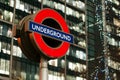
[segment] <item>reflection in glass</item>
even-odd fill
[[[49,65],[56,66],[56,68],[58,63],[56,62],[58,62],[57,59],[53,59],[55,60],[49,60],[48,64],[49,62]]]
[[[12,29],[10,27],[7,32],[7,37],[12,37]]]
[[[2,35],[2,29],[3,29],[2,25],[0,25],[0,35]]]
[[[7,74],[8,76],[9,72],[9,61],[1,58],[0,61],[0,73],[3,74]]]

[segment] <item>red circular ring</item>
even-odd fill
[[[53,58],[57,58],[61,57],[65,55],[70,45],[68,42],[62,42],[62,43],[59,47],[55,48],[53,48],[47,45],[42,38],[42,35],[35,32],[33,32],[34,39],[35,43],[36,46],[37,44],[37,48],[41,51],[44,52],[42,53],[48,57]],[[67,25],[63,17],[57,12],[51,9],[45,8],[47,9],[44,9],[35,14],[34,21],[34,22],[38,23],[42,23],[45,19],[50,18],[55,20],[56,21],[57,21],[61,28],[63,32],[68,33],[69,33],[69,30]]]

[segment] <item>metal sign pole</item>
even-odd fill
[[[46,59],[43,57],[41,57],[40,62],[40,66],[39,64],[40,68],[40,71],[39,80],[48,80],[48,67],[47,63],[48,63],[47,59]],[[43,0],[41,0],[41,9],[43,9]]]
[[[41,57],[40,62],[40,66],[39,64],[40,68],[40,71],[39,80],[48,80],[48,67],[47,63],[48,63],[47,59],[46,59],[43,57]]]

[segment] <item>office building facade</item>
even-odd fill
[[[86,3],[86,20],[87,34],[87,44],[88,44],[87,48],[88,60],[88,66],[87,64],[88,72],[88,78],[91,80],[97,80],[95,79],[104,80],[119,80],[119,72],[120,74],[119,65],[120,65],[118,60],[119,60],[120,55],[119,54],[119,19],[119,11],[120,9],[118,7],[120,2],[117,0],[87,0]]]
[[[107,35],[107,39],[104,36],[103,26],[102,8],[101,10],[102,5],[102,1],[100,0],[16,0],[16,7],[15,15],[14,24],[18,24],[21,19],[26,16],[32,14],[36,13],[37,11],[41,9],[41,5],[44,8],[50,8],[55,10],[61,14],[66,21],[69,27],[70,33],[75,36],[74,37],[74,44],[71,44],[65,56],[61,58],[57,59],[50,60],[48,63],[48,80],[52,80],[50,79],[57,80],[92,80],[101,79],[101,77],[105,79],[106,77],[111,79],[113,80],[117,80],[119,79],[120,69],[120,64],[119,57],[120,59],[119,50],[119,45],[120,47],[119,38],[119,21],[119,12],[120,10],[118,6],[119,6],[120,1],[118,0],[107,0],[105,1],[106,5],[106,9],[107,13],[105,18],[107,31],[105,32],[110,33]],[[36,63],[33,61],[28,60],[21,50],[17,42],[16,38],[13,39],[13,46],[11,46],[11,43],[13,20],[12,21],[14,14],[13,15],[14,6],[14,2],[15,0],[0,0],[0,79],[5,80],[9,80],[9,76],[11,75],[13,80],[39,80],[39,63]],[[12,69],[10,73],[11,53],[11,47],[13,47],[12,65]],[[105,55],[104,48],[106,51],[106,46],[107,48],[107,58]],[[107,45],[103,46],[105,44],[104,40],[107,40]],[[108,71],[108,76],[104,71]],[[107,64],[104,62],[106,60]],[[102,72],[103,69],[103,73]]]

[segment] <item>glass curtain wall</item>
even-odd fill
[[[88,54],[88,64],[87,62],[88,68],[87,66],[88,74],[88,79],[91,80],[98,79],[102,80],[106,79],[111,80],[119,80],[120,77],[119,76],[120,73],[118,72],[120,71],[118,65],[119,67],[120,62],[119,58],[120,58],[119,52],[120,53],[119,41],[120,37],[118,31],[119,33],[119,22],[120,18],[119,17],[119,13],[120,9],[118,7],[120,3],[120,1],[118,0],[103,0],[105,1],[104,3],[105,7],[103,7],[102,2],[102,0],[86,0],[86,18],[87,36],[87,49],[86,47]],[[105,8],[105,20],[104,22],[102,15],[103,17],[102,8]],[[103,23],[106,22],[104,27]],[[105,39],[106,37],[106,41],[105,43]],[[106,28],[106,30],[103,29]]]
[[[66,13],[65,12],[65,0],[43,0],[43,8],[50,8],[55,10],[60,13],[64,18],[66,14],[66,17],[66,21],[69,27],[70,32],[73,36],[74,34],[74,44],[72,44],[66,54],[66,59],[63,57],[58,59],[50,60],[48,63],[49,74],[48,75],[49,80],[53,79],[54,80],[65,80],[65,69],[66,71],[66,80],[86,80],[85,78],[86,66],[85,62],[86,58],[86,54],[85,50],[86,46],[85,39],[85,14],[84,12],[85,6],[84,2],[80,1],[72,0],[66,0]],[[13,10],[14,0],[0,0],[0,76],[8,77],[9,75],[10,54],[10,45],[12,33],[12,23]],[[23,54],[17,43],[16,39],[14,37],[13,56],[13,65],[12,78],[16,80],[18,79],[25,80],[38,80],[39,78],[39,64],[33,62],[28,60]],[[21,19],[26,16],[32,13],[32,14],[40,10],[41,2],[41,0],[25,0],[27,1],[21,0],[16,0],[16,7],[15,24],[18,24]],[[66,70],[65,68],[66,66]]]
[[[98,24],[100,20],[102,24],[102,22],[101,15],[102,17],[101,10],[101,0],[85,0],[89,3],[86,5],[84,0],[47,0],[43,0],[43,8],[50,8],[55,10],[58,12],[65,18],[65,14],[66,16],[66,21],[68,25],[70,32],[74,37],[74,44],[71,44],[69,49],[66,54],[66,59],[63,57],[58,59],[50,60],[48,63],[49,74],[48,75],[49,80],[53,79],[54,80],[82,80],[86,80],[86,58],[87,60],[86,53],[86,48],[88,48],[89,57],[90,65],[89,67],[91,71],[89,77],[91,77],[91,79],[102,78],[100,72],[98,75],[98,72],[99,68],[103,68],[105,67],[99,65],[104,65],[104,59],[102,54],[101,54],[103,50],[102,37],[103,32],[101,32],[102,28],[101,29],[101,25]],[[120,62],[119,57],[120,59],[120,37],[120,8],[119,10],[120,1],[118,0],[106,0],[105,4],[107,5],[106,8],[106,18],[107,24],[106,26],[108,34],[107,36],[108,40],[108,46],[109,50],[108,53],[109,55],[108,60],[108,64],[110,72],[111,79],[116,80],[118,80],[120,75]],[[12,24],[13,10],[14,0],[0,0],[0,79],[6,80],[9,76],[10,53],[10,45],[12,33]],[[38,80],[39,78],[39,64],[28,60],[23,54],[20,48],[17,43],[16,39],[14,37],[13,56],[13,70],[12,75],[13,79],[18,80],[16,79],[29,80]],[[33,14],[39,10],[40,10],[42,0],[16,0],[16,10],[15,21],[14,19],[15,24],[18,24],[21,19],[26,16],[30,14]],[[88,6],[86,9],[88,10],[87,21],[87,27],[88,31],[86,35],[85,20],[85,6]],[[85,37],[88,33],[88,45],[90,45],[86,47],[86,41]],[[65,10],[65,1],[66,1],[66,13]],[[66,72],[66,77],[65,75]]]

